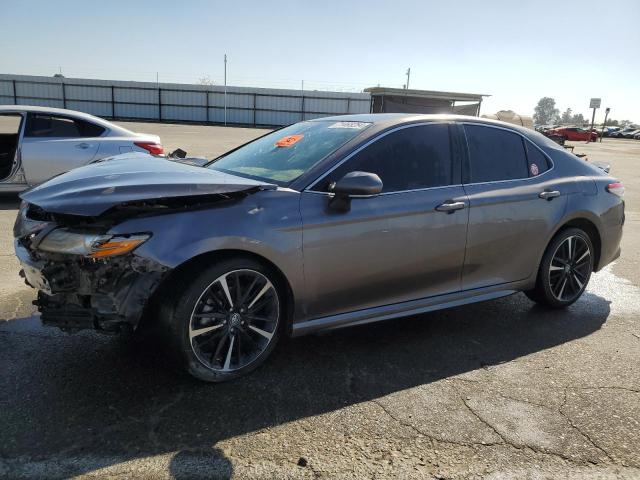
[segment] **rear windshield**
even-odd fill
[[[270,181],[282,185],[286,185],[299,177],[321,160],[370,126],[371,123],[347,121],[308,121],[295,124],[268,134],[213,161],[208,168],[245,177]]]

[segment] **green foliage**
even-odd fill
[[[562,114],[560,119],[560,123],[564,125],[581,125],[585,123],[585,119],[583,114],[573,114],[572,109],[568,107]]]
[[[585,119],[582,114],[576,114],[572,116],[571,122],[576,125],[581,125],[585,123]]]
[[[555,100],[550,97],[542,97],[536,106],[533,118],[536,124],[551,124],[556,123],[560,120],[559,111],[555,106]]]

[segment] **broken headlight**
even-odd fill
[[[109,235],[73,232],[66,229],[56,229],[47,234],[37,247],[37,249],[46,252],[86,256],[92,258],[101,258],[125,254],[131,252],[151,236],[147,234],[123,235]]]

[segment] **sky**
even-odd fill
[[[222,85],[224,74],[223,56],[228,55],[227,78],[228,85],[299,88],[327,90],[358,91],[370,86],[402,87],[406,80],[406,68],[411,67],[410,88],[487,94],[481,113],[493,113],[504,108],[530,115],[541,96],[553,97],[560,111],[569,108],[590,118],[589,98],[602,97],[602,109],[597,111],[596,122],[604,116],[604,107],[611,107],[610,118],[640,121],[640,1],[590,1],[458,0],[438,1],[326,0],[214,1],[196,0],[80,1],[0,0],[0,73],[51,75],[60,71],[67,77],[152,81],[194,83],[205,76]]]

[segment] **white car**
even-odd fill
[[[18,192],[43,182],[59,174],[103,158],[130,152],[140,152],[155,155],[163,155],[163,148],[159,137],[155,135],[135,133],[97,117],[81,112],[54,108],[16,105],[0,106],[0,192]]]

